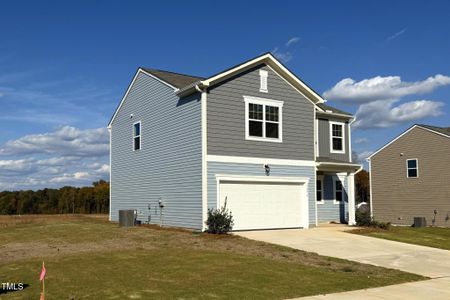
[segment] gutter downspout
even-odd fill
[[[202,209],[202,222],[201,227],[202,231],[206,231],[207,210],[208,206],[207,199],[207,89],[208,85],[206,85],[202,82],[195,85],[195,89],[201,94],[201,135],[202,171],[201,175],[202,181],[201,185]]]

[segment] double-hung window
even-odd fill
[[[133,124],[133,151],[136,151],[141,149],[141,121],[139,121]]]
[[[345,153],[345,123],[334,122],[330,122],[330,152],[333,153]]]
[[[246,124],[245,125],[246,139],[249,140],[270,141],[275,142],[282,142],[282,112],[283,102],[281,101],[272,100],[253,97],[244,96],[245,106],[245,113],[246,117],[245,120]]]
[[[342,183],[341,179],[337,178],[335,178],[334,181],[334,193],[335,199],[334,197],[335,203],[341,203],[343,200],[344,196],[344,192]]]
[[[410,178],[417,178],[418,176],[418,159],[407,159],[407,177]]]
[[[324,177],[322,176],[317,176],[316,185],[316,199],[318,203],[323,203],[324,201],[324,197],[323,192],[324,190],[323,185],[323,181]]]

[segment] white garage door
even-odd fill
[[[280,228],[294,228],[302,227],[302,208],[305,200],[302,191],[303,186],[299,183],[261,182],[225,181],[221,181],[219,189],[220,205],[223,205],[225,200],[227,201],[227,206],[232,213],[234,220],[234,225],[233,230],[267,229]]]

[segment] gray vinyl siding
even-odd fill
[[[347,177],[341,181],[344,188],[344,201],[338,204],[333,203],[335,197],[333,187],[333,179],[337,176],[333,175],[324,175],[323,181],[324,189],[323,193],[324,203],[317,203],[318,219],[318,223],[324,223],[333,221],[336,222],[344,222],[348,221],[348,209],[347,184]]]
[[[208,172],[207,176],[208,180],[208,208],[217,208],[217,187],[216,174],[257,176],[266,176],[264,169],[260,164],[227,163],[215,162],[208,162]],[[296,166],[270,165],[270,176],[297,177],[304,177],[309,178],[308,187],[308,201],[309,223],[314,226],[316,222],[315,221],[315,168],[307,166]]]
[[[175,94],[173,89],[145,74],[141,73],[137,78],[112,125],[111,172],[111,217],[113,221],[118,221],[118,209],[134,209],[138,211],[138,217],[142,222],[159,223],[160,219],[160,213],[158,202],[161,198],[164,205],[163,212],[163,225],[201,229],[202,225],[201,178],[201,107],[198,94],[193,95],[188,98],[180,100]],[[137,121],[141,121],[142,148],[138,151],[132,151],[132,124]],[[134,117],[130,118],[131,113]]]
[[[349,136],[349,129],[348,122],[344,120],[340,119],[325,119],[320,117],[318,120],[318,128],[319,150],[319,156],[347,162],[351,162],[349,159],[349,145],[350,141]],[[342,153],[330,153],[330,125],[329,121],[332,121],[345,123],[345,143],[344,145],[345,153],[341,154]]]
[[[314,105],[267,66],[263,65],[254,68],[211,88],[208,95],[207,108],[207,142],[209,155],[220,155],[301,160],[314,160]],[[284,101],[282,131],[283,143],[245,140],[245,110],[244,95],[257,97],[280,101]],[[268,93],[260,92],[260,79],[259,72],[260,68],[268,71]]]

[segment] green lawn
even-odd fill
[[[448,250],[450,250],[450,228],[426,227],[421,228],[407,227],[391,227],[391,230],[370,229],[372,228],[364,229],[358,229],[350,232],[368,236],[387,239],[390,240],[408,243],[426,246]]]
[[[30,285],[22,291],[0,294],[0,299],[38,299],[40,287],[38,277],[42,261],[45,260],[48,275],[46,281],[47,299],[202,299],[209,298],[228,299],[232,298],[247,299],[281,299],[359,289],[425,279],[420,276],[363,264],[321,256],[284,247],[249,240],[235,236],[215,236],[171,229],[160,229],[156,227],[143,227],[124,229],[109,223],[102,217],[70,216],[35,217],[13,218],[0,216],[0,282],[22,282]]]

